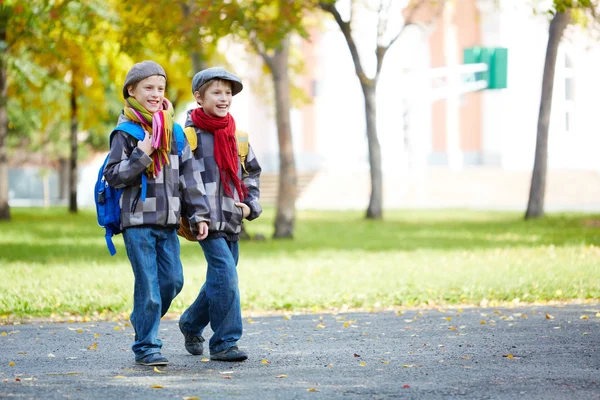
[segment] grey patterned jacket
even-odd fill
[[[178,227],[181,210],[183,205],[189,217],[190,225],[195,227],[197,223],[203,221],[208,222],[209,211],[200,174],[194,168],[195,164],[189,144],[186,139],[182,154],[179,158],[176,141],[173,134],[170,157],[170,164],[164,166],[156,178],[147,177],[147,188],[146,199],[143,203],[140,199],[141,191],[141,177],[144,172],[151,162],[151,158],[137,147],[137,140],[125,132],[116,132],[112,141],[108,160],[103,173],[108,184],[116,188],[124,188],[121,200],[121,224],[124,229],[135,226],[141,226]],[[121,123],[128,120],[122,114],[118,122]]]
[[[242,222],[242,210],[233,203],[241,201],[250,207],[251,212],[247,219],[252,220],[258,217],[262,212],[262,208],[259,202],[260,191],[259,187],[260,181],[261,168],[250,144],[249,151],[245,161],[245,172],[240,163],[238,174],[248,189],[248,196],[244,199],[239,199],[239,195],[232,184],[233,198],[227,196],[222,185],[219,172],[214,156],[214,135],[199,128],[195,127],[190,116],[190,110],[184,127],[194,126],[197,136],[197,147],[193,154],[198,165],[210,210],[209,238],[220,237],[225,237],[229,240],[238,240]],[[193,224],[192,229],[196,234]]]

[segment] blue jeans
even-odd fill
[[[209,348],[211,353],[222,351],[236,345],[242,334],[242,323],[240,297],[238,283],[237,266],[239,255],[238,241],[230,242],[223,238],[217,238],[200,241],[207,263],[206,281],[202,287],[197,298],[181,317],[179,323],[182,330],[190,334],[201,335],[205,327],[210,323],[214,333],[209,341]]]
[[[162,342],[158,337],[158,330],[161,317],[165,315],[174,299],[183,287],[183,274],[180,259],[180,243],[175,229],[150,227],[141,226],[126,229],[123,233],[126,250],[131,263],[134,275],[134,304],[130,319],[135,331],[135,340],[132,347],[136,361],[150,354],[161,352]]]

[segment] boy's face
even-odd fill
[[[196,100],[202,107],[207,115],[218,118],[221,118],[227,116],[232,100],[232,86],[229,81],[213,80],[208,83],[208,87],[202,96],[198,91],[194,93]]]
[[[153,75],[137,83],[137,85],[128,87],[128,92],[130,96],[135,98],[147,111],[153,114],[161,109],[164,98],[166,79],[160,75]]]

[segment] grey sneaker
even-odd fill
[[[203,343],[205,340],[202,336],[186,333],[180,325],[180,330],[184,336],[185,340],[185,347],[188,352],[193,355],[203,355]]]
[[[138,360],[136,360],[136,364],[140,365],[151,366],[165,366],[169,363],[167,358],[161,355],[161,353],[154,353],[146,356]]]
[[[246,353],[238,348],[236,345],[225,350],[215,353],[211,353],[210,359],[217,361],[227,361],[231,362],[242,361],[246,360],[248,357]]]

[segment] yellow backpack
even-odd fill
[[[245,166],[245,161],[249,150],[248,133],[240,130],[236,130],[236,137],[238,148],[238,153],[243,170],[247,173]],[[190,228],[188,218],[180,218],[180,226],[178,230],[178,235],[183,237],[190,241],[197,241]],[[190,145],[192,152],[197,148],[197,137],[195,129],[192,125],[184,129],[184,133]]]

